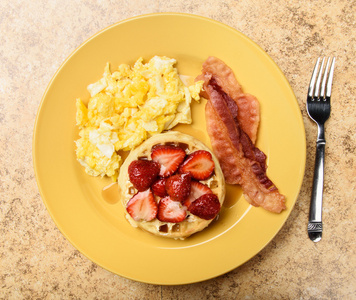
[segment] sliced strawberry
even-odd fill
[[[171,175],[176,172],[179,166],[183,161],[186,155],[185,151],[181,148],[176,146],[170,145],[157,145],[152,148],[151,152],[151,156],[152,160],[160,164],[160,171],[159,175],[162,177],[167,177]]]
[[[205,194],[213,193],[211,189],[206,185],[197,181],[193,180],[191,182],[191,190],[190,194],[186,200],[184,200],[183,204],[187,207],[195,200],[201,196]]]
[[[160,165],[157,163],[150,160],[136,160],[131,162],[128,168],[129,179],[135,188],[139,191],[143,191],[147,190],[156,179],[159,173],[160,169]]]
[[[188,208],[189,211],[193,214],[201,218],[206,220],[210,220],[213,219],[217,215],[220,210],[220,203],[217,196],[214,194],[204,194],[197,199],[193,202],[191,204]]]
[[[183,201],[190,195],[191,187],[191,178],[190,174],[177,174],[168,178],[165,185],[167,193],[171,198],[173,200],[182,202]]]
[[[213,159],[210,152],[203,150],[197,150],[188,155],[181,166],[179,168],[179,173],[189,173],[194,179],[199,180],[204,180],[209,178],[213,174],[215,166]]]
[[[149,188],[145,191],[136,193],[128,202],[126,208],[127,211],[130,215],[135,221],[150,221],[156,218],[158,207],[154,199],[153,193]]]
[[[215,165],[210,152],[203,150],[198,150],[188,155],[188,156],[180,167],[179,170],[180,173],[190,173],[193,178],[199,180],[204,180],[209,178],[212,174],[214,170]]]
[[[167,196],[167,192],[165,187],[167,178],[160,178],[154,182],[151,187],[154,194],[160,197],[164,197]]]
[[[186,218],[186,208],[179,202],[173,200],[168,196],[166,197],[161,199],[158,205],[157,219],[163,222],[178,223],[182,221]]]

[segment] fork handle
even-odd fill
[[[324,171],[325,143],[326,143],[324,136],[324,126],[320,125],[318,128],[318,137],[316,147],[316,153],[314,174],[312,192],[311,198],[309,215],[308,232],[309,237],[312,241],[317,242],[321,240],[322,232],[322,207],[323,193]]]

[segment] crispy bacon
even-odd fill
[[[260,118],[259,102],[254,96],[243,92],[232,70],[226,64],[216,57],[210,56],[203,64],[202,74],[197,77],[196,80],[205,80],[204,88],[206,91],[206,86],[213,76],[216,82],[227,95],[236,103],[238,108],[237,115],[240,125],[243,130],[250,138],[254,144],[256,140]],[[202,96],[208,99],[208,95],[204,92]]]
[[[211,142],[214,151],[219,160],[227,183],[241,185],[245,197],[248,202],[255,206],[260,206],[272,212],[281,212],[285,208],[285,197],[281,194],[271,180],[266,176],[266,155],[254,145],[252,138],[257,137],[257,130],[259,121],[259,117],[253,118],[253,124],[246,124],[246,120],[250,119],[260,109],[256,108],[256,101],[253,105],[246,103],[246,94],[243,94],[240,86],[238,84],[236,93],[233,92],[234,98],[228,93],[233,90],[233,86],[238,82],[231,79],[232,70],[221,61],[215,58],[210,58],[203,64],[203,75],[199,78],[204,78],[205,82],[204,87],[208,101],[206,105],[206,111],[207,129]],[[247,119],[243,117],[241,118],[239,102],[238,98],[244,98],[242,109],[242,116],[249,116]],[[223,76],[229,75],[229,79],[225,81]],[[248,106],[255,108],[248,112]],[[245,130],[247,127],[249,135]],[[208,62],[212,62],[213,67]],[[253,97],[253,101],[258,100]]]

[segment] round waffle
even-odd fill
[[[217,159],[208,147],[198,140],[189,135],[174,131],[171,131],[166,133],[155,135],[148,139],[135,149],[131,151],[121,167],[118,179],[118,183],[121,200],[125,208],[128,202],[137,191],[133,186],[129,179],[128,171],[128,167],[132,161],[139,159],[151,159],[151,149],[156,145],[162,145],[166,144],[179,146],[184,149],[187,155],[197,150],[204,150],[209,151],[212,155],[215,166],[213,175],[209,179],[199,182],[206,184],[218,198],[222,206],[225,195],[225,182],[223,174]],[[156,235],[161,236],[178,239],[183,239],[207,227],[213,221],[201,219],[187,211],[187,216],[184,221],[177,223],[161,222],[157,218],[151,221],[134,221],[127,212],[126,217],[132,226],[140,228]],[[157,203],[161,199],[156,196]]]

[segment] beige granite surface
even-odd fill
[[[0,5],[0,236],[0,299],[356,299],[355,212],[356,158],[355,154],[356,34],[356,0],[292,0],[184,1],[167,0],[163,1],[99,1],[39,0],[31,1],[1,0]],[[235,28],[248,36],[262,47],[282,69],[290,83],[298,100],[304,121],[307,139],[307,164],[302,188],[295,207],[281,231],[259,254],[237,269],[214,279],[194,284],[178,286],[156,286],[132,281],[113,274],[97,266],[77,251],[56,228],[41,199],[36,183],[32,161],[32,133],[37,110],[46,87],[58,67],[75,48],[98,31],[125,18],[152,12],[187,12],[215,19]],[[335,55],[337,59],[332,98],[332,113],[326,127],[326,165],[324,207],[324,234],[321,242],[314,244],[308,238],[306,232],[315,148],[316,126],[308,119],[305,108],[306,90],[315,58],[321,55]]]

